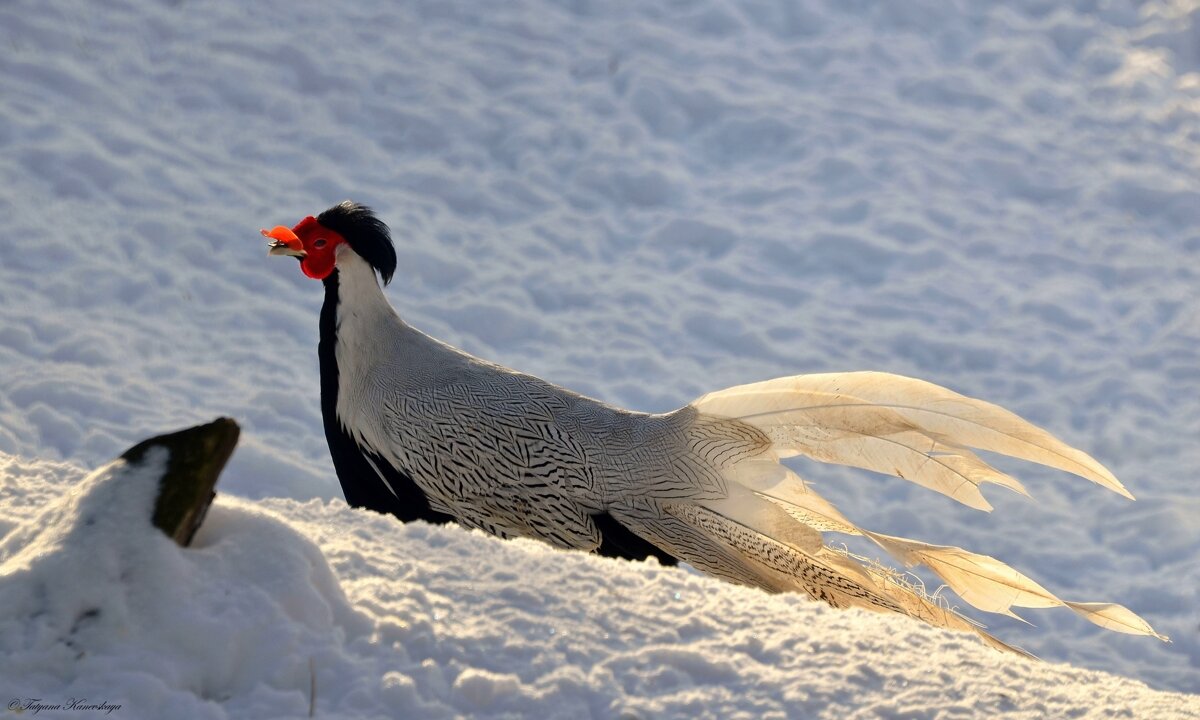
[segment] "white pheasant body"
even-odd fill
[[[1025,493],[1019,482],[987,465],[969,447],[999,452],[1070,471],[1127,496],[1127,490],[1097,461],[999,407],[921,381],[880,373],[847,373],[783,378],[711,393],[674,412],[655,415],[622,410],[463,353],[404,324],[387,303],[374,273],[391,274],[359,256],[365,241],[334,211],[357,212],[361,206],[341,205],[325,213],[347,241],[336,245],[336,269],[326,279],[326,307],[322,314],[323,405],[330,446],[348,501],[410,519],[452,520],[502,537],[536,537],[559,547],[623,556],[682,560],[713,575],[772,591],[799,591],[837,606],[901,613],[944,627],[975,632],[997,647],[1008,647],[874,563],[864,564],[823,544],[823,531],[866,536],[906,565],[925,564],[975,608],[1012,615],[1011,608],[1066,605],[1101,626],[1127,633],[1155,634],[1148,624],[1120,605],[1063,602],[1032,580],[994,559],[963,550],[878,534],[859,528],[778,461],[796,454],[896,475],[980,509],[990,509],[978,486],[989,481]]]
[[[455,517],[460,523],[499,535],[539,537],[561,547],[593,551],[600,541],[590,518],[617,503],[635,503],[649,486],[629,480],[647,472],[662,475],[666,493],[720,492],[718,472],[700,467],[689,477],[674,467],[688,424],[683,414],[653,415],[625,411],[576,394],[538,379],[477,359],[405,325],[391,310],[375,283],[373,272],[361,259],[351,256],[339,261],[341,296],[337,312],[338,418],[355,439],[413,477],[435,509]],[[359,297],[359,287],[372,288],[374,297]]]

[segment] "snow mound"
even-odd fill
[[[0,516],[25,518],[0,538],[0,675],[4,690],[44,717],[78,717],[72,702],[105,708],[118,717],[227,718],[307,717],[312,701],[317,717],[773,718],[1066,716],[1184,718],[1200,713],[1200,697],[1153,691],[1140,682],[1062,665],[1043,665],[988,650],[968,636],[945,633],[899,618],[835,611],[795,596],[773,596],[651,563],[629,563],[556,550],[532,541],[506,542],[456,528],[398,522],[335,502],[218,498],[191,548],[181,549],[148,522],[163,454],[156,450],[140,466],[118,461],[85,476],[69,466],[0,457]]]
[[[118,460],[78,480],[74,472],[41,464],[63,479],[52,488],[59,497],[30,506],[30,495],[52,496],[31,488],[28,471],[7,461],[5,483],[20,483],[24,499],[5,498],[4,515],[27,518],[0,541],[0,649],[6,660],[0,676],[11,697],[26,698],[32,691],[47,704],[80,697],[120,704],[135,717],[208,717],[211,703],[220,703],[230,718],[304,714],[308,708],[267,701],[309,681],[309,658],[367,630],[371,624],[351,607],[319,549],[290,525],[249,503],[232,500],[214,508],[191,549],[184,551],[149,523],[167,450],[153,447],[140,465]]]

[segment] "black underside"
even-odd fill
[[[398,470],[382,458],[358,445],[344,429],[336,417],[338,390],[338,370],[336,360],[336,308],[338,300],[338,274],[336,270],[325,281],[325,297],[320,317],[320,337],[318,351],[320,367],[322,412],[325,432],[333,463],[348,504],[353,507],[364,507],[383,514],[391,514],[403,521],[424,520],[437,525],[454,521],[453,516],[433,510],[424,494],[408,475]],[[390,491],[379,478],[381,472],[396,494]]]
[[[601,535],[601,543],[595,552],[601,556],[637,560],[644,560],[650,556],[655,556],[662,565],[673,566],[677,564],[677,559],[632,532],[607,513],[591,516]]]
[[[337,420],[338,374],[336,359],[336,310],[338,299],[338,274],[336,270],[324,280],[325,296],[320,316],[318,353],[320,366],[322,412],[325,432],[332,460],[347,502],[352,507],[363,507],[380,513],[393,515],[405,522],[421,520],[436,524],[455,522],[454,516],[433,510],[424,494],[407,473],[397,469],[377,454],[357,444]],[[601,543],[596,551],[601,556],[638,560],[653,556],[665,565],[676,565],[676,559],[630,531],[606,512],[591,516],[601,535]],[[391,493],[380,479],[381,473],[396,494]]]

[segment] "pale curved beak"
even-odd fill
[[[277,226],[269,231],[265,229],[260,231],[262,235],[273,240],[269,245],[268,255],[277,256],[289,256],[304,258],[307,254],[303,247],[303,243],[292,230],[284,226]]]

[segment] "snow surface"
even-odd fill
[[[990,493],[997,512],[985,516],[895,480],[804,464],[798,469],[863,527],[993,553],[1067,599],[1120,601],[1174,639],[1173,645],[1102,632],[1065,611],[1029,613],[1037,629],[989,620],[995,632],[1045,658],[1133,676],[1155,687],[1200,693],[1200,378],[1200,5],[1193,1],[1049,0],[871,3],[838,1],[518,2],[207,2],[28,0],[0,5],[0,452],[96,467],[148,434],[232,414],[247,431],[220,487],[246,498],[334,498],[338,492],[320,429],[315,350],[320,288],[289,263],[266,259],[257,228],[290,223],[348,197],[374,205],[393,228],[402,265],[388,295],[411,323],[467,350],[615,403],[642,410],[669,410],[715,388],[799,372],[874,368],[916,376],[1007,406],[1097,456],[1140,498],[1133,504],[1065,474],[1008,463],[1036,500]],[[447,571],[472,576],[515,547],[472,540],[458,530],[399,528],[375,518],[352,530],[372,553],[427,537],[462,550]],[[786,603],[790,614],[760,627],[789,638],[827,615],[807,603],[703,586],[726,604]],[[697,588],[697,578],[601,563],[614,585],[627,576]],[[545,553],[538,569],[593,567],[586,559]],[[465,615],[494,587],[482,584],[479,597],[446,593]],[[336,558],[331,561],[349,595],[360,578]],[[921,662],[895,642],[895,666]],[[852,647],[834,632],[818,642]]]
[[[453,528],[401,523],[348,508],[342,501],[219,498],[190,548],[181,550],[148,521],[163,456],[136,467],[118,461],[83,479],[74,466],[3,458],[0,469],[8,481],[0,503],[4,516],[23,518],[0,548],[0,689],[47,718],[81,717],[69,701],[107,708],[83,716],[201,718],[307,717],[338,718],[758,718],[997,717],[1188,718],[1200,713],[1200,696],[1154,691],[1138,681],[1062,665],[1046,665],[998,654],[967,636],[949,634],[896,617],[830,609],[793,595],[773,596],[675,570],[558,551],[532,541],[507,542]]]

